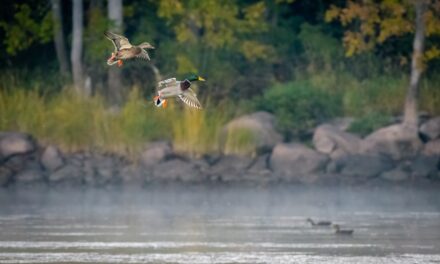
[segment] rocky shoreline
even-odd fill
[[[252,155],[239,155],[225,148],[222,154],[206,155],[200,158],[192,158],[176,153],[170,143],[161,141],[147,144],[137,160],[133,161],[119,155],[89,152],[63,153],[54,145],[41,146],[31,135],[15,132],[0,132],[0,186],[32,186],[36,185],[59,186],[91,186],[96,187],[118,185],[146,185],[157,182],[212,183],[250,183],[258,185],[284,183],[317,184],[372,184],[376,183],[423,184],[440,184],[440,117],[430,119],[424,122],[417,131],[412,131],[399,124],[395,124],[382,128],[363,138],[345,131],[347,126],[345,122],[335,122],[321,125],[316,128],[313,135],[313,146],[295,142],[282,142],[282,138],[274,128],[274,117],[262,111],[237,118],[225,126],[223,134],[232,133],[236,129],[246,129],[254,133],[256,142]]]

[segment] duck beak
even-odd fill
[[[162,108],[166,108],[167,106],[167,100],[165,99],[163,99]]]
[[[205,79],[199,76],[198,79],[198,81],[205,81]]]

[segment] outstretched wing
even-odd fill
[[[137,55],[136,54],[136,58],[138,58],[146,60],[150,60],[150,58],[147,52],[148,51],[146,51],[142,49],[141,48],[141,52]]]
[[[169,78],[171,79],[167,79],[159,82],[158,85],[158,89],[174,86],[178,85],[177,84],[177,82],[176,78]]]
[[[191,107],[199,109],[202,109],[201,103],[199,101],[196,96],[196,95],[191,88],[189,88],[182,93],[184,94],[179,95],[179,98],[185,103]]]
[[[122,49],[128,49],[132,47],[132,46],[126,37],[107,31],[103,34],[110,40],[111,40],[115,47],[115,51],[118,51]]]

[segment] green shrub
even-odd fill
[[[273,113],[277,119],[278,127],[284,134],[287,138],[294,137],[302,137],[307,134],[309,130],[325,120],[333,117],[341,113],[340,101],[337,95],[312,86],[309,82],[302,81],[300,82],[294,82],[276,86],[268,90],[259,101],[257,105],[258,109],[267,111]]]
[[[389,124],[390,124],[391,118],[390,116],[382,113],[376,112],[371,112],[355,120],[350,126],[348,130],[350,132],[352,132],[358,134],[362,136],[365,136],[376,130]]]

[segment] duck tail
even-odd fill
[[[167,101],[166,99],[162,99],[158,96],[154,96],[153,101],[156,107],[160,107],[165,108],[167,107]]]

